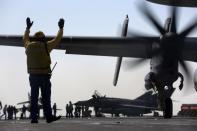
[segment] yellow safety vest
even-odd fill
[[[48,49],[46,47],[45,43],[41,42],[36,42],[38,41],[29,43],[27,47],[26,47],[27,63],[28,73],[33,74],[47,74],[51,73],[51,67],[50,69],[51,60],[50,56],[47,51]]]

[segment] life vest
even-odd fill
[[[51,59],[49,53],[48,54],[47,44],[44,44],[46,43],[35,41],[37,42],[32,42],[28,44],[26,48],[27,62],[28,73],[33,74],[47,74],[51,73],[51,67],[50,69]]]

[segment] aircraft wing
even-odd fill
[[[110,56],[121,56],[128,57],[145,58],[149,58],[152,45],[153,42],[159,39],[155,37],[145,37],[131,38],[111,37],[74,37],[69,40],[71,40],[70,44],[65,44],[66,52],[68,54],[74,54],[91,55]],[[64,38],[63,41],[65,40]]]
[[[91,107],[95,105],[92,103],[92,100],[88,100],[86,101],[79,101],[75,103],[74,104],[74,105],[81,106],[90,106]]]
[[[67,55],[68,54],[90,55],[109,56],[120,56],[125,57],[144,58],[149,58],[151,57],[152,45],[154,42],[159,40],[159,37],[128,37],[124,38],[120,37],[76,37],[69,36],[67,37],[63,37],[60,44],[55,49],[66,50]],[[189,37],[185,39],[185,46],[183,52],[183,59],[185,60],[197,62],[197,38],[191,37]],[[22,36],[9,36],[1,35],[0,38],[0,45],[11,46],[16,46],[23,47],[22,38]],[[52,36],[48,36],[47,39],[49,40],[53,38]]]
[[[0,45],[11,46],[17,46],[22,47],[23,45],[22,40],[22,36],[16,35],[0,35]]]
[[[122,107],[131,108],[139,108],[146,109],[157,110],[157,108],[155,107],[150,107],[141,105],[137,105],[125,104],[121,104]]]
[[[148,58],[150,57],[151,45],[154,41],[160,39],[156,37],[145,37],[131,38],[111,37],[75,37],[69,36],[71,37],[63,37],[60,44],[55,49],[66,50],[67,55],[68,54],[91,55],[108,56],[120,56],[129,57],[144,58]],[[0,38],[0,45],[11,46],[16,46],[23,47],[22,36],[9,36],[1,35]],[[47,39],[49,40],[53,38],[52,36],[48,36]]]
[[[17,105],[25,104],[29,104],[31,102],[29,101],[25,101],[23,102],[17,103]]]

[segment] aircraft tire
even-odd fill
[[[173,104],[171,98],[166,98],[165,101],[165,108],[163,112],[164,114],[164,118],[167,119],[172,118]]]

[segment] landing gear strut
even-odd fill
[[[172,112],[173,114],[172,110],[173,112],[173,106],[171,98],[166,98],[165,101],[164,105],[165,104],[163,111],[163,115],[165,119],[173,118],[172,117]]]

